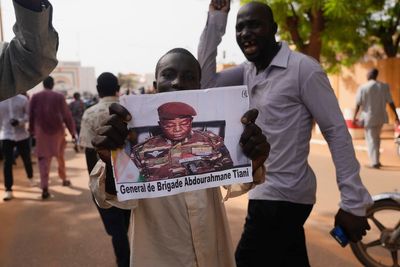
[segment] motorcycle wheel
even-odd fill
[[[390,233],[396,228],[400,227],[400,205],[396,201],[389,199],[383,199],[375,202],[367,211],[367,215],[371,229],[367,234],[362,240],[356,243],[349,243],[354,254],[363,265],[367,267],[399,267],[399,256],[398,252],[400,247],[400,240],[397,240],[396,244],[388,245],[386,242]]]

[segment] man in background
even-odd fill
[[[69,104],[69,108],[71,112],[75,124],[77,136],[78,140],[79,138],[80,130],[82,117],[85,109],[85,105],[83,101],[82,101],[80,97],[81,97],[80,93],[76,92],[73,95],[74,100]],[[76,144],[75,142],[74,147],[75,152],[79,152],[79,148],[77,142]]]
[[[98,160],[97,153],[90,141],[96,136],[96,129],[100,127],[103,120],[109,117],[109,106],[113,103],[119,103],[118,94],[120,88],[117,77],[111,73],[105,72],[100,75],[97,80],[97,90],[100,98],[100,102],[88,108],[83,115],[81,127],[81,133],[79,141],[80,146],[85,148],[86,161],[89,175]],[[130,258],[130,251],[128,233],[131,211],[128,209],[122,209],[113,206],[109,208],[100,208],[96,202],[94,201],[104,225],[106,232],[111,236],[118,267],[122,267],[129,266]]]
[[[58,48],[58,35],[52,25],[52,5],[46,0],[13,0],[16,17],[16,23],[14,27],[15,36],[10,43],[4,42],[0,42],[0,100],[2,100],[22,92],[24,92],[32,88],[45,78],[57,65],[56,53]]]
[[[58,164],[58,174],[61,180],[63,186],[70,186],[71,182],[67,179],[65,166],[64,151],[66,146],[64,122],[67,127],[73,139],[76,139],[75,126],[69,109],[63,95],[52,90],[54,86],[54,79],[49,76],[43,82],[44,89],[40,92],[33,95],[30,102],[29,121],[29,126],[30,132],[36,137],[36,153],[38,160],[42,192],[42,199],[46,199],[50,197],[48,190],[48,183],[52,156],[57,158]]]
[[[365,135],[365,139],[367,144],[370,161],[372,168],[378,169],[383,166],[380,161],[380,135],[383,124],[388,122],[388,118],[386,110],[386,104],[388,104],[395,115],[395,120],[396,126],[399,122],[399,119],[390,91],[388,84],[376,80],[377,79],[379,72],[376,68],[373,68],[368,72],[367,77],[368,81],[359,87],[356,97],[356,106],[353,121],[353,123],[357,124],[357,116],[361,108],[361,113],[360,117],[361,123],[364,127]]]

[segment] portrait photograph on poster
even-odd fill
[[[239,144],[240,136],[243,131],[243,126],[240,121],[243,114],[249,110],[249,100],[246,86],[236,86],[210,89],[180,91],[148,95],[129,95],[121,96],[120,103],[132,114],[132,119],[128,124],[129,134],[124,148],[112,152],[112,162],[118,198],[121,201],[132,199],[151,198],[177,194],[183,192],[252,181],[251,161],[242,152]]]

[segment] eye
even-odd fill
[[[179,124],[182,126],[189,126],[191,123],[191,121],[183,121]]]
[[[243,24],[242,23],[238,23],[237,25],[236,23],[236,31],[239,32],[243,30]]]
[[[172,123],[166,123],[168,124],[164,124],[163,127],[167,129],[173,128],[174,126],[174,124]]]
[[[170,80],[174,78],[175,76],[175,72],[174,72],[170,70],[165,70],[161,72],[161,76],[166,79]]]
[[[193,80],[194,78],[194,74],[191,72],[187,72],[189,73],[185,73],[184,78],[186,80]]]
[[[250,21],[248,24],[249,28],[253,29],[257,28],[261,25],[259,21],[253,20],[254,21]]]

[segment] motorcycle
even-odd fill
[[[367,267],[400,267],[399,255],[400,243],[400,193],[383,193],[373,197],[374,203],[367,211],[367,215],[371,229],[363,239],[356,243],[349,243],[354,254],[363,265]]]

